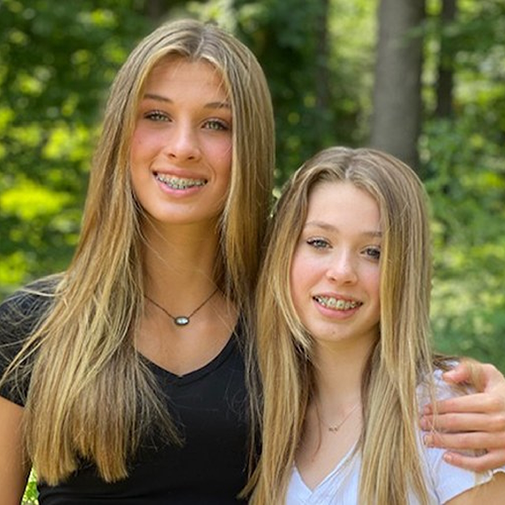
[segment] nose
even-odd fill
[[[327,267],[326,275],[329,280],[342,284],[349,284],[354,283],[357,279],[357,271],[350,252],[340,251],[331,258]]]
[[[169,158],[178,161],[193,161],[200,158],[200,148],[197,131],[192,126],[192,125],[182,122],[178,124],[174,124],[169,133],[166,145],[165,150]]]

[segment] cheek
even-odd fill
[[[150,178],[150,171],[145,169],[149,164],[147,160],[149,157],[147,152],[145,138],[138,134],[139,133],[135,131],[131,139],[130,148],[130,168],[129,172],[131,184],[133,191],[138,196],[145,184]]]
[[[212,161],[213,165],[218,168],[222,175],[230,178],[231,174],[232,158],[232,145],[230,140],[223,140],[222,142],[210,143],[205,148],[207,158]]]
[[[378,304],[380,303],[380,273],[378,268],[375,268],[368,272],[367,277],[367,288],[370,295],[376,299]]]
[[[232,176],[232,155],[231,148],[226,147],[225,149],[215,149],[211,154],[207,151],[207,160],[212,165],[214,173],[216,174],[216,179],[218,190],[225,199],[230,191]]]
[[[132,170],[133,170],[138,162],[142,158],[142,154],[144,150],[144,142],[142,137],[136,129],[132,137],[130,145],[130,158]]]
[[[135,128],[131,139],[130,156],[131,160],[135,160],[140,161],[151,158],[157,154],[161,150],[162,150],[165,144],[165,139],[162,131],[150,130],[140,125]]]
[[[304,301],[309,298],[310,288],[314,281],[315,266],[303,254],[295,253],[292,262],[290,276],[290,287],[292,300],[298,312],[303,306]]]

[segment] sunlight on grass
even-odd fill
[[[33,470],[30,475],[28,483],[24,495],[22,505],[38,505],[38,499],[37,501],[38,493],[36,487],[36,479]]]

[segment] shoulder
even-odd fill
[[[443,373],[455,367],[458,362],[453,359],[445,361],[443,370],[439,367],[434,369],[433,373],[424,375],[421,380],[417,388],[417,396],[419,405],[421,406],[434,400],[443,400],[467,394],[472,392],[470,387],[464,387],[450,384],[443,380]]]
[[[464,492],[491,480],[493,475],[492,471],[479,473],[455,467],[445,462],[443,458],[446,449],[427,447],[422,443],[422,434],[420,430],[420,450],[424,466],[428,491],[436,503],[443,503]],[[442,379],[442,375],[445,370],[436,369],[431,377],[425,377],[425,381],[418,386],[417,392],[420,406],[429,401],[446,399],[467,394],[467,390],[449,385]],[[451,366],[457,363],[447,363]]]
[[[15,373],[11,370],[8,376],[4,377],[9,367],[20,353],[25,342],[44,318],[51,306],[57,282],[56,276],[39,280],[17,291],[4,300],[0,305],[0,395],[22,405],[26,394],[28,382],[28,376],[24,373],[25,367],[16,367]],[[29,360],[25,363],[29,366]]]
[[[18,290],[3,301],[0,305],[0,344],[13,340],[22,339],[32,332],[37,324],[48,310],[51,305],[58,280],[58,277],[47,277],[34,282]]]
[[[494,471],[476,472],[452,466],[443,460],[444,449],[422,447],[424,469],[428,492],[434,503],[445,503],[457,496],[488,483],[493,481]]]

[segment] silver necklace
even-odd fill
[[[177,326],[185,326],[189,324],[192,316],[200,310],[217,292],[219,288],[216,288],[202,303],[187,316],[183,315],[178,316],[174,316],[171,314],[163,307],[155,301],[148,296],[144,295],[145,298],[162,311],[169,317],[170,317]]]
[[[317,417],[320,423],[326,427],[329,432],[333,433],[337,433],[343,425],[356,410],[360,404],[360,402],[356,403],[353,407],[343,418],[340,422],[335,425],[331,425],[323,421],[320,415],[318,403],[316,400],[315,404]]]

